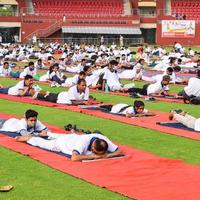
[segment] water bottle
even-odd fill
[[[109,91],[109,87],[107,83],[105,83],[105,92],[108,93]]]

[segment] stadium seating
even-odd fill
[[[171,1],[172,11],[172,15],[176,16],[176,17],[180,19],[182,18],[180,17],[185,15],[185,19],[192,19],[197,20],[195,19],[200,19],[200,1],[198,0],[173,0]]]
[[[109,17],[109,16],[113,17],[120,16],[118,17],[123,16],[124,10],[123,4],[123,0],[93,0],[52,0],[48,1],[44,0],[32,0],[35,13],[41,15],[50,15],[48,14],[63,16],[63,15],[71,17],[84,16],[82,15],[89,16],[96,15],[102,17]]]

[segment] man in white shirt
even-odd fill
[[[180,43],[176,42],[174,42],[174,47],[177,53],[180,53],[182,51],[182,47]]]
[[[163,76],[163,77],[161,81],[156,81],[158,82],[149,85],[149,84],[143,86],[143,88],[131,88],[127,91],[130,93],[139,93],[141,95],[156,96],[154,95],[161,93],[162,91],[162,94],[167,95],[168,95],[168,93],[169,87],[168,87],[170,80],[170,76],[167,75]]]
[[[120,82],[120,80],[116,70],[115,69],[118,63],[116,60],[111,60],[108,67],[105,71],[103,77],[102,90],[107,90],[108,87],[110,91],[120,91],[122,92],[128,90],[128,89],[133,87],[136,85],[133,83],[131,83],[123,85]]]
[[[35,99],[52,102],[54,103],[65,104],[80,105],[80,104],[84,105],[88,104],[89,94],[89,89],[86,85],[86,81],[83,79],[79,79],[77,85],[72,86],[69,90],[65,92],[55,93],[48,93],[42,94],[44,93],[39,93],[33,97]]]
[[[29,75],[26,75],[24,79],[24,80],[21,81],[16,84],[15,86],[6,88],[5,87],[1,88],[0,89],[0,93],[16,96],[33,96],[35,93],[36,92],[33,86],[34,80],[33,82],[33,77]]]
[[[190,115],[183,111],[182,112],[178,112],[175,110],[173,111],[171,111],[169,117],[170,120],[174,119],[175,120],[180,123],[181,123],[187,127],[192,129],[196,131],[200,131],[200,118],[196,118]]]
[[[0,77],[9,77],[12,70],[11,71],[11,67],[10,67],[8,62],[4,62],[2,66],[0,66]]]
[[[74,161],[78,161],[95,159],[108,158],[119,156],[123,156],[124,154],[119,148],[119,147],[110,141],[106,136],[96,133],[84,135],[79,135],[74,133],[72,134],[59,134],[48,132],[47,131],[48,140],[39,137],[25,136],[20,136],[16,138],[17,141],[22,142],[27,142],[28,144],[52,151],[59,152],[61,152],[69,156],[71,156],[71,160]]]
[[[193,77],[189,79],[188,84],[186,87],[184,87],[183,91],[179,92],[178,95],[178,96],[182,96],[185,100],[185,101],[190,100],[191,97],[200,97],[200,70],[197,70],[197,77]]]
[[[137,117],[148,116],[152,116],[156,115],[150,112],[146,109],[145,110],[145,105],[143,101],[137,100],[135,100],[133,105],[130,105],[122,103],[117,104],[113,105],[103,105],[99,107],[102,108],[105,110],[110,112],[111,113],[116,114],[123,115],[127,117]]]
[[[37,72],[37,71],[35,67],[33,62],[29,62],[28,66],[23,70],[24,71],[20,73],[20,78],[23,78],[27,75],[31,75],[32,77],[36,76]]]
[[[2,127],[0,130],[5,131],[18,133],[22,135],[23,136],[37,135],[42,136],[46,134],[48,129],[47,128],[47,127],[40,122],[37,118],[38,117],[38,113],[35,111],[30,109],[25,112],[25,118],[20,119],[12,118],[9,119],[4,122]]]

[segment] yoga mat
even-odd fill
[[[0,98],[13,101],[25,103],[49,107],[53,107],[59,109],[82,113],[85,114],[98,117],[115,121],[131,125],[138,126],[158,131],[165,133],[188,138],[195,140],[200,140],[200,136],[199,134],[195,134],[195,132],[186,130],[182,130],[180,133],[176,128],[159,126],[155,123],[159,122],[168,121],[168,114],[163,112],[153,111],[152,112],[156,114],[156,116],[145,118],[127,118],[122,116],[116,115],[112,115],[111,113],[107,113],[97,110],[93,110],[83,109],[77,106],[70,106],[59,104],[47,102],[45,101],[33,100],[29,98],[19,97],[6,95],[4,94],[0,94]]]
[[[171,99],[159,96],[158,97],[157,95],[156,100],[167,102],[180,103],[184,103],[182,100],[178,99]],[[111,91],[106,94],[109,94],[121,96],[129,96],[129,93],[117,92],[111,92]],[[101,90],[91,89],[90,88],[90,92],[99,93],[105,94],[106,92]],[[34,81],[36,83],[40,84],[49,85],[49,83],[48,82],[44,82]],[[142,96],[141,98],[146,98],[146,96]],[[13,78],[8,78],[11,79],[15,79]],[[96,102],[98,102],[97,100]]]
[[[159,122],[158,125],[169,127],[175,128],[179,129],[192,131],[198,133],[200,133],[200,131],[196,131],[193,129],[189,128],[182,124],[178,122]]]
[[[128,155],[120,159],[104,160],[96,162],[73,162],[61,155],[55,154],[54,152],[50,152],[28,145],[25,143],[16,142],[14,139],[4,135],[0,135],[0,145],[7,148],[27,156],[53,168],[76,177],[96,185],[135,199],[146,200],[156,200],[154,199],[170,200],[185,199],[200,200],[200,167],[186,164],[182,161],[162,158],[140,150],[124,146],[119,147]]]

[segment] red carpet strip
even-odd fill
[[[97,110],[91,110],[83,109],[77,106],[70,106],[48,102],[36,100],[33,100],[29,98],[25,98],[0,94],[0,98],[3,99],[19,102],[49,107],[53,107],[59,109],[65,110],[82,113],[89,115],[98,117],[115,121],[120,122],[131,125],[138,126],[145,128],[154,130],[174,135],[192,139],[195,140],[200,140],[200,134],[197,133],[193,131],[185,130],[169,127],[165,127],[157,124],[157,122],[164,122],[168,121],[168,114],[163,112],[153,111],[153,112],[157,115],[153,117],[133,118],[127,118],[123,116],[116,115],[110,114],[112,113],[107,113]]]
[[[60,171],[84,180],[93,184],[135,199],[146,200],[156,200],[154,199],[170,200],[185,199],[200,200],[200,167],[187,164],[181,161],[162,158],[139,150],[124,146],[120,146],[127,155],[127,156],[119,159],[95,161],[91,162],[73,162],[63,156],[34,147],[23,143],[17,142],[12,138],[0,134],[0,145],[14,151],[22,154]],[[0,117],[5,117],[5,113],[4,115],[0,115]]]

